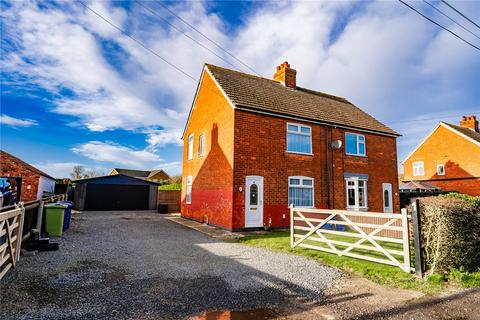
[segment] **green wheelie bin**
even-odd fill
[[[45,205],[45,231],[48,232],[49,236],[58,237],[62,236],[63,232],[64,220],[64,216],[67,205],[65,204],[60,204],[49,204]]]

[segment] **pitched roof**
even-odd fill
[[[147,178],[150,178],[156,175],[157,174],[162,172],[163,173],[168,177],[169,177],[167,173],[164,170],[160,169],[155,169],[157,170],[152,170],[149,174]]]
[[[451,128],[455,130],[473,140],[479,143],[480,143],[480,133],[470,129],[447,123],[443,122],[442,123]]]
[[[234,105],[235,108],[252,111],[268,112],[281,116],[287,116],[334,125],[366,130],[390,135],[399,136],[399,134],[357,107],[344,98],[339,97],[320,92],[299,87],[293,88],[286,87],[277,81],[239,72],[209,64],[205,64],[207,69]]]
[[[40,170],[33,166],[20,159],[19,158],[14,156],[9,153],[2,150],[0,150],[0,156],[3,157],[10,157],[14,159],[17,162],[28,168],[29,170],[34,172],[42,176],[55,180],[53,177]]]
[[[118,174],[122,174],[135,177],[147,178],[150,174],[150,171],[138,170],[128,169],[114,168],[117,172]]]
[[[442,189],[438,187],[425,182],[417,181],[408,181],[410,182],[400,183],[399,189],[402,190],[418,190],[416,189],[423,190],[432,190],[432,191],[436,190],[440,190]]]

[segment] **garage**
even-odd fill
[[[95,211],[118,210],[151,210],[156,209],[157,204],[158,184],[154,182],[120,174],[79,180],[75,181],[75,195],[74,200],[77,210]]]

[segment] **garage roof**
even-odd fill
[[[72,181],[75,183],[86,183],[107,184],[131,184],[144,185],[148,184],[153,185],[161,185],[155,182],[138,178],[123,174],[116,175],[109,175],[97,177],[82,179]]]

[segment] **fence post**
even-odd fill
[[[403,247],[404,263],[405,271],[411,272],[410,253],[410,241],[408,219],[407,211],[406,207],[401,209],[402,219],[402,231]]]
[[[25,214],[25,208],[23,202],[20,202],[21,213],[20,218],[19,225],[17,233],[16,253],[16,257],[15,258],[17,262],[20,258],[21,244],[22,246],[23,230]]]
[[[294,246],[294,219],[293,206],[293,202],[290,206],[290,242],[292,249]]]
[[[419,200],[415,199],[413,203],[412,217],[412,221],[414,240],[415,264],[415,272],[418,276],[423,277],[424,269],[423,253],[422,246],[421,228],[420,207]]]
[[[38,229],[40,233],[41,232],[41,228],[43,219],[44,201],[42,200],[40,200],[38,209],[37,216],[36,229]]]

